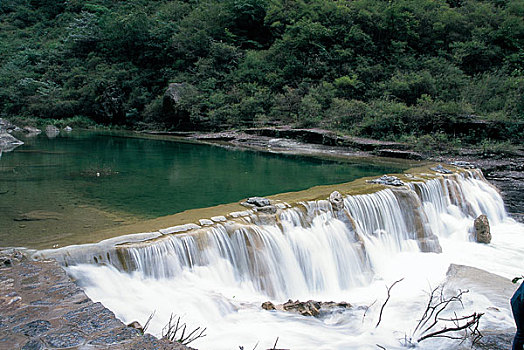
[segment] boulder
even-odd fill
[[[269,199],[262,197],[249,197],[245,203],[251,206],[259,207],[263,207],[271,205]]]
[[[46,128],[45,132],[48,138],[55,138],[60,132],[60,131],[56,126],[52,125],[47,125]]]
[[[333,191],[330,195],[329,200],[332,206],[334,211],[338,211],[343,209],[344,207],[344,200],[341,194],[337,191]]]
[[[144,333],[144,329],[138,321],[134,321],[127,325],[127,327],[133,328],[137,330],[141,333],[143,334]]]
[[[262,308],[266,310],[276,310],[275,306],[272,302],[268,301],[262,304]]]
[[[482,214],[476,218],[474,222],[474,226],[475,238],[477,242],[482,243],[489,244],[491,240],[490,226],[489,223],[488,219],[486,215]]]
[[[372,180],[368,180],[369,183],[385,185],[392,186],[401,186],[405,185],[403,181],[401,181],[398,177],[394,176],[384,175],[380,177],[380,178]]]
[[[454,166],[463,168],[468,169],[473,169],[477,167],[473,164],[469,162],[465,161],[452,161],[454,162],[450,162],[449,164]]]
[[[23,129],[23,131],[29,134],[37,134],[41,133],[41,130],[35,127],[29,126],[24,126]]]
[[[70,126],[66,126],[66,127],[62,129],[66,132],[71,132],[73,130]]]
[[[25,143],[16,138],[10,134],[6,132],[1,132],[0,135],[0,151],[7,152],[8,152]]]
[[[13,124],[9,121],[5,119],[1,118],[0,119],[0,133],[12,131],[18,128],[18,127]]]

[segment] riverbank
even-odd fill
[[[146,350],[161,349],[170,349],[185,350],[189,348],[178,343],[170,343],[164,339],[157,339],[151,335],[124,324],[116,318],[115,314],[100,303],[93,302],[66,274],[57,262],[52,260],[32,261],[16,250],[0,250],[0,349],[76,349],[80,348],[99,349],[142,349]]]

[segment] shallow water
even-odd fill
[[[0,246],[20,246],[40,248],[93,241],[90,235],[96,231],[142,220],[180,212],[189,209],[206,207],[238,201],[249,196],[261,196],[304,189],[314,186],[352,181],[357,178],[403,170],[395,167],[370,164],[355,164],[295,156],[286,156],[250,151],[243,151],[199,144],[139,138],[124,134],[93,132],[61,133],[57,138],[49,138],[42,134],[34,138],[22,138],[25,144],[1,156],[0,161]]]

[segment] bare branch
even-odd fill
[[[381,308],[379,316],[379,319],[375,327],[376,328],[378,327],[381,322],[382,318],[383,311],[385,307],[391,296],[391,294],[390,293],[392,288],[398,283],[402,281],[403,281],[404,278],[403,278],[396,281],[389,287],[387,287],[387,297]]]
[[[417,340],[417,342],[421,342],[423,340],[433,337],[442,337],[442,334],[450,332],[454,332],[462,330],[468,329],[472,326],[475,326],[474,330],[478,330],[478,324],[480,320],[484,313],[475,313],[467,317],[470,319],[464,324],[460,326],[456,327],[447,328],[446,326],[440,330],[424,335]]]

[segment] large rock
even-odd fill
[[[18,129],[18,127],[13,124],[9,121],[5,119],[1,118],[0,119],[0,133],[5,132],[12,131],[16,129]]]
[[[271,205],[269,199],[262,197],[251,197],[246,200],[246,202],[249,206],[250,205],[257,207],[263,207]]]
[[[1,134],[0,132],[0,151],[7,152],[8,152],[25,143],[16,138],[10,134],[6,132],[2,132]]]
[[[330,195],[329,200],[332,206],[334,211],[338,211],[343,209],[344,207],[344,200],[341,194],[337,191],[333,191]]]
[[[474,222],[474,226],[475,238],[477,242],[482,243],[489,244],[491,240],[490,226],[489,223],[488,219],[486,215],[483,214],[476,218]]]
[[[55,138],[60,132],[60,131],[56,126],[52,125],[48,125],[46,128],[45,132],[48,138]]]

